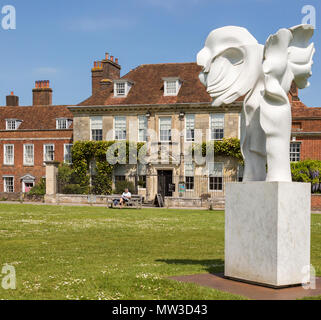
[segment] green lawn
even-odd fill
[[[179,283],[165,278],[169,276],[211,272],[223,272],[224,256],[224,212],[189,210],[130,209],[114,210],[101,207],[75,207],[18,205],[0,204],[0,266],[6,263],[16,266],[17,289],[6,291],[0,287],[0,299],[243,299],[237,296],[191,284]],[[321,215],[313,215],[312,262],[319,276],[321,274]]]

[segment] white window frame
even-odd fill
[[[23,147],[23,165],[26,166],[34,166],[34,144],[24,144]],[[32,146],[32,163],[27,163],[26,160],[26,148]]]
[[[4,165],[14,165],[15,159],[15,148],[14,144],[4,144],[4,157],[3,161]],[[5,160],[7,160],[7,156],[6,147],[12,147],[12,163],[9,163]]]
[[[170,116],[161,116],[163,117],[159,117],[159,131],[158,129],[159,137],[159,141],[162,142],[172,142],[172,117]],[[164,119],[170,119],[171,124],[170,135],[170,139],[168,140],[162,140],[161,137],[161,120],[163,120]]]
[[[225,135],[225,113],[212,113],[209,118],[210,124],[210,140],[213,141],[220,141],[224,139]],[[223,127],[215,127],[214,123],[215,121],[215,115],[216,117],[221,116],[219,117],[223,118]],[[215,128],[217,130],[223,130],[223,137],[218,139],[215,139],[214,136],[215,133],[214,132]]]
[[[210,172],[210,168],[208,167],[208,188],[208,192],[223,192],[224,190],[224,162],[211,162],[207,164],[209,165],[208,166],[211,164],[213,164],[213,170],[216,164],[217,165],[221,165],[222,167],[222,175],[220,176],[211,176]],[[221,177],[222,179],[222,190],[220,190],[210,189],[210,178],[213,177]]]
[[[185,117],[185,142],[194,142],[195,140],[195,114],[186,114]],[[193,118],[193,126],[192,130],[194,130],[194,137],[191,139],[190,140],[187,136],[188,128],[187,129],[188,118]]]
[[[55,144],[44,144],[43,147],[43,160],[46,161],[54,161],[55,159]],[[46,147],[49,146],[53,146],[53,159],[51,160],[47,160],[46,157]]]
[[[101,130],[102,134],[102,139],[103,141],[103,117],[101,116],[94,116],[90,117],[90,140],[93,141],[100,141],[102,140],[93,140],[92,130]],[[93,124],[94,121],[98,121],[97,122],[96,124]],[[97,124],[99,121],[99,127],[98,124]]]
[[[71,147],[72,149],[73,144],[67,143],[69,144],[64,144],[64,162],[68,164],[72,164],[72,154],[70,151],[70,161],[66,161],[68,160],[66,159],[68,154],[66,151],[67,151],[67,146]]]
[[[163,78],[164,82],[164,96],[177,96],[181,87],[181,82],[179,78]],[[169,84],[171,83],[174,84],[175,82],[175,92],[171,92],[168,90],[172,90],[174,88],[169,88]]]
[[[14,193],[15,191],[15,181],[14,176],[3,176],[3,184],[4,192],[7,193]],[[13,182],[12,186],[13,190],[12,192],[7,191],[7,188],[6,179],[9,179],[7,178],[11,178]]]
[[[114,135],[114,140],[117,141],[126,141],[127,137],[127,117],[125,116],[115,116],[114,119],[114,131],[113,129]],[[125,138],[121,137],[123,138],[116,137],[116,128],[117,120],[121,120],[119,119],[124,120],[126,121],[124,121],[125,123]],[[123,128],[118,129],[121,130],[123,130]],[[122,133],[123,135],[123,132]]]
[[[195,187],[195,167],[194,163],[184,163],[184,171],[185,183],[186,191],[194,191]],[[194,178],[193,185],[193,189],[187,189],[186,177],[192,177]],[[187,175],[186,172],[187,171],[186,168],[187,165],[192,165],[193,169],[193,175]]]
[[[138,116],[138,142],[146,142],[147,140],[148,121],[147,117],[145,115],[142,115]],[[141,127],[141,120],[143,119],[145,128],[144,126],[143,130]],[[143,137],[142,139],[140,133],[143,132]]]
[[[9,131],[14,131],[18,129],[22,122],[21,120],[15,119],[6,119],[6,130]],[[14,128],[11,127],[13,126],[9,126],[10,121],[11,122],[14,123]]]
[[[290,144],[290,151],[289,155],[290,159],[290,162],[297,162],[301,161],[301,156],[302,146],[301,142],[297,141],[291,141]],[[292,145],[294,144],[299,145],[299,152],[292,152]],[[298,156],[298,161],[297,158],[295,159],[297,160],[291,160],[294,158],[290,156],[293,155],[294,155],[294,157],[297,157]]]
[[[119,81],[114,81],[114,97],[122,98],[127,97],[128,94],[132,86],[132,83],[130,81],[126,80],[117,80]],[[119,92],[119,88],[118,87],[119,85],[123,86],[122,91],[122,93]]]
[[[67,118],[59,118],[57,119],[56,120],[56,129],[59,130],[64,130],[69,129],[72,122],[73,121]],[[65,124],[61,126],[62,123],[63,123]]]

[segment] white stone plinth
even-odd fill
[[[241,280],[277,287],[288,286],[300,284],[306,279],[306,274],[301,271],[306,266],[310,266],[310,246],[311,188],[310,184],[289,182],[245,182],[241,183],[227,183],[226,188],[225,246],[225,276]]]

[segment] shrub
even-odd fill
[[[92,194],[101,195],[107,195],[111,194],[112,190],[112,178],[111,174],[105,173],[104,174],[100,174],[93,176],[92,177],[92,187],[91,192]]]
[[[306,161],[294,162],[296,163],[291,163],[292,177],[293,181],[311,183],[311,192],[314,193],[321,193],[321,161],[315,160],[304,160]]]
[[[40,178],[42,179],[28,192],[28,195],[42,196],[46,194],[46,180],[44,178]]]
[[[61,190],[62,193],[65,194],[83,194],[85,190],[84,191],[84,187],[82,187],[78,184],[67,184],[69,185],[65,185]]]
[[[77,173],[70,165],[66,164],[61,164],[58,169],[58,192],[64,194],[83,194],[88,193],[89,188],[87,184],[82,181],[80,176]]]
[[[118,181],[115,185],[115,189],[113,193],[118,194],[122,194],[126,188],[133,194],[134,192],[135,194],[135,187],[133,182],[125,180],[126,181]]]

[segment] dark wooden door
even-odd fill
[[[163,198],[164,200],[164,197],[170,197],[172,196],[172,192],[170,190],[170,186],[172,183],[173,182],[172,171],[168,170],[158,170],[158,194],[160,194]]]

